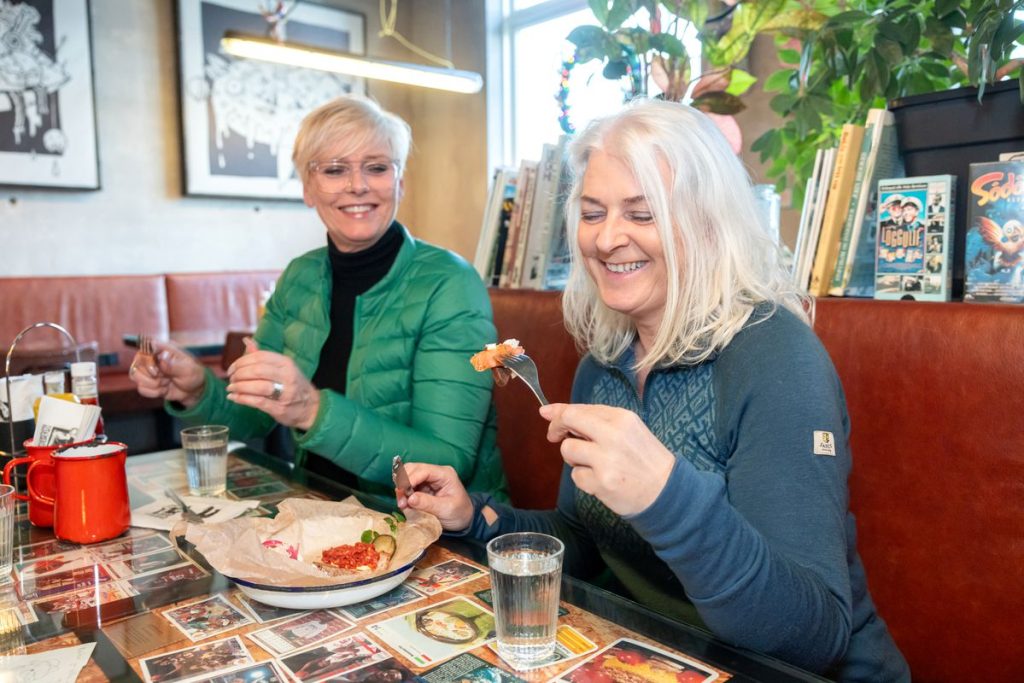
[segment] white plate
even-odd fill
[[[302,610],[338,607],[362,602],[386,593],[401,584],[414,568],[415,563],[423,557],[423,552],[407,564],[382,575],[365,580],[330,586],[304,587],[282,587],[256,583],[241,579],[229,577],[244,594],[262,603],[281,608]]]

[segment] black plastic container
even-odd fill
[[[982,103],[978,102],[976,88],[964,88],[903,98],[889,102],[889,109],[894,113],[900,151],[904,159],[907,176],[950,174],[957,176],[956,200],[952,263],[953,269],[953,298],[962,299],[964,279],[963,255],[967,230],[966,213],[969,165],[978,162],[997,161],[1001,153],[1024,151],[1024,106],[1021,102],[1018,82],[1014,80],[987,86]]]

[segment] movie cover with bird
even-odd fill
[[[1024,303],[1024,160],[970,164],[967,211],[968,227],[965,250],[965,301],[1016,303]]]

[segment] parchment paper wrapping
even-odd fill
[[[264,584],[287,587],[300,587],[341,584],[373,577],[409,563],[440,536],[442,528],[434,515],[411,510],[405,513],[408,521],[398,524],[397,532],[393,533],[384,519],[390,515],[370,510],[356,503],[289,498],[280,503],[276,518],[243,517],[216,524],[189,524],[185,536],[217,571],[227,576]],[[396,537],[396,551],[387,567],[381,570],[335,576],[321,570],[313,564],[326,548],[358,542],[362,533],[369,529]]]

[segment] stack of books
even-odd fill
[[[568,190],[568,176],[565,160],[567,137],[562,135],[556,144],[545,144],[539,161],[523,160],[518,168],[499,168],[495,170],[474,260],[474,265],[484,282],[492,286],[532,289],[563,289],[568,275],[569,258],[564,211],[565,200]]]

